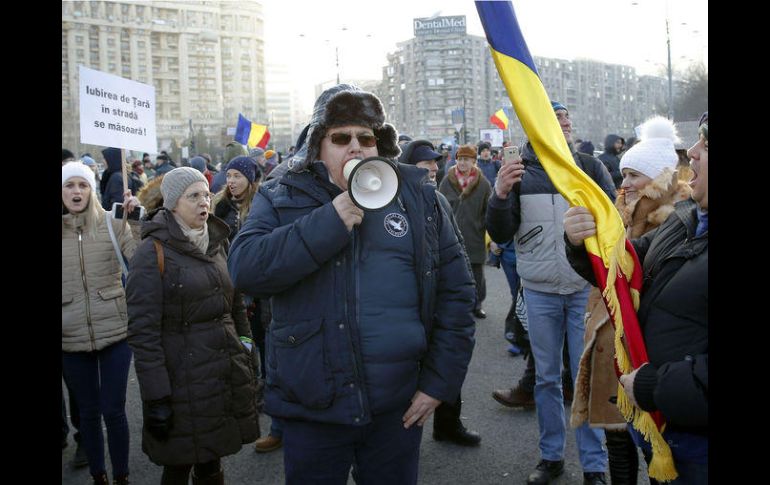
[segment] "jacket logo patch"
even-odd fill
[[[385,217],[384,222],[384,226],[388,233],[395,237],[402,237],[406,235],[408,231],[408,223],[405,217],[398,213],[390,213]]]

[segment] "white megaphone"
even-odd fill
[[[385,207],[395,199],[400,190],[400,177],[394,164],[386,158],[376,156],[363,159],[350,159],[343,168],[343,174],[348,183],[349,194],[355,205],[364,210],[376,210]]]

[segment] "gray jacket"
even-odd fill
[[[517,271],[525,289],[557,294],[572,294],[586,287],[588,283],[572,269],[566,258],[564,238],[563,215],[569,207],[568,202],[558,193],[528,142],[521,153],[526,169],[520,185],[513,190],[506,199],[500,199],[493,190],[486,214],[487,229],[493,242],[504,243],[514,238],[517,261]],[[576,164],[600,186],[610,199],[614,201],[614,184],[605,166],[598,160],[586,154],[572,152]]]

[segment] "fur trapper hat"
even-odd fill
[[[475,146],[470,144],[461,145],[456,152],[455,159],[458,159],[462,157],[471,158],[475,160],[477,157],[477,151]]]
[[[360,90],[357,86],[341,84],[325,90],[316,102],[312,119],[310,121],[306,144],[307,152],[304,159],[296,156],[292,159],[291,170],[300,171],[306,168],[320,156],[320,144],[328,129],[339,126],[356,125],[370,127],[377,138],[378,155],[390,158],[398,157],[401,151],[398,145],[398,134],[393,126],[385,122],[385,115],[384,108],[381,102],[374,94]]]
[[[666,167],[675,170],[678,160],[678,156],[675,150],[675,144],[679,141],[674,124],[669,120],[660,116],[656,116],[645,121],[640,130],[641,134],[639,142],[625,152],[620,161],[619,167],[621,171],[625,168],[633,169],[654,180]]]

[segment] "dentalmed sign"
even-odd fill
[[[427,35],[433,35],[457,33],[462,34],[466,34],[466,16],[452,16],[450,17],[445,17],[423,18],[413,19],[414,29],[414,36]]]
[[[126,149],[157,154],[155,91],[153,86],[133,81],[79,65],[80,135],[80,143]]]

